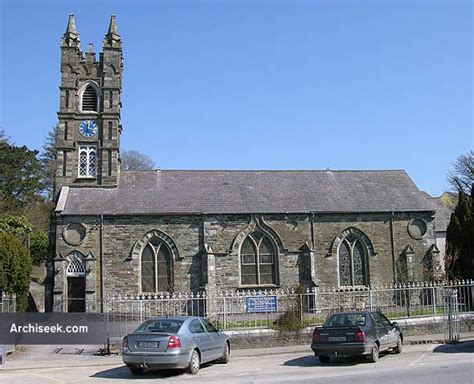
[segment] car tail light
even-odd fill
[[[128,348],[129,346],[128,341],[128,337],[126,337],[128,336],[124,337],[123,342],[123,348]]]
[[[365,334],[362,330],[358,330],[355,334],[355,342],[365,342]]]
[[[168,348],[169,349],[176,348],[180,348],[181,346],[181,342],[179,338],[175,336],[171,335],[169,339]]]
[[[317,343],[321,341],[321,338],[320,331],[315,329],[312,336],[312,341]]]

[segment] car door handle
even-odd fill
[[[194,338],[195,341],[198,342],[200,341],[200,338],[196,338],[198,337]]]

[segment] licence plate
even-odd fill
[[[159,343],[155,341],[139,341],[138,343],[138,347],[141,348],[157,348]]]
[[[328,337],[328,341],[341,342],[342,342],[346,341],[346,337],[345,336],[343,337]]]

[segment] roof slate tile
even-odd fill
[[[122,171],[118,188],[89,188],[71,187],[63,214],[71,215],[92,214],[171,214],[200,213],[215,214],[238,213],[340,212],[430,211],[434,208],[424,193],[419,190],[404,170],[372,171],[237,171],[162,170],[158,171]]]

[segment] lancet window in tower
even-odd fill
[[[84,178],[95,178],[97,173],[96,168],[97,170],[97,153],[95,145],[80,145],[79,148],[78,174],[79,177]]]
[[[240,249],[241,275],[241,285],[277,285],[277,271],[275,247],[267,235],[260,231],[256,231],[246,237]]]
[[[96,91],[92,85],[88,85],[85,90],[82,97],[82,111],[93,111],[97,112],[98,110],[97,94]]]

